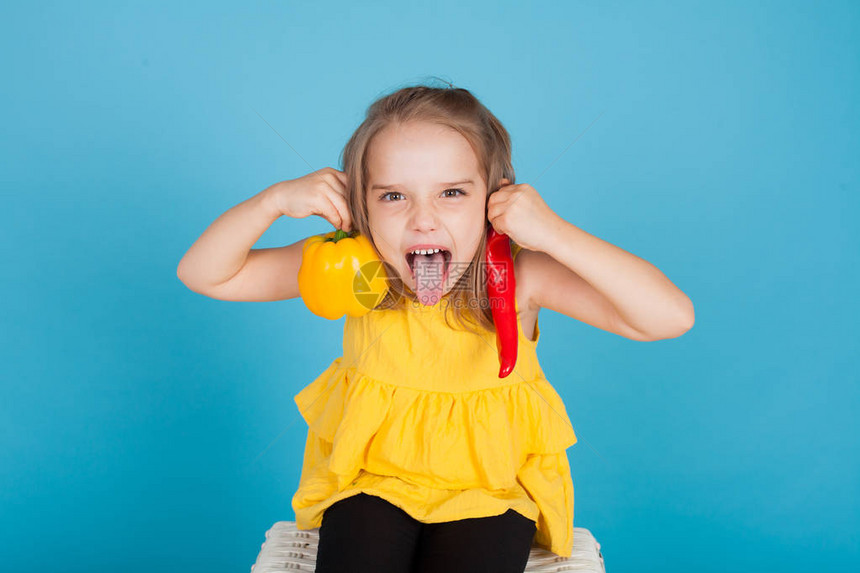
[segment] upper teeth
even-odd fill
[[[441,251],[442,249],[437,248],[435,249],[419,249],[412,251],[411,250],[411,254],[420,254],[422,255],[433,254]]]

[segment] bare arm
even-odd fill
[[[535,280],[538,302],[542,306],[554,307],[576,318],[585,314],[583,310],[572,312],[587,302],[593,305],[592,320],[584,320],[610,331],[639,340],[658,340],[678,337],[691,328],[695,321],[693,304],[687,295],[679,289],[654,265],[557,217],[547,231],[550,238],[542,250],[549,256],[537,257],[533,267],[541,269],[541,280]]]
[[[230,209],[217,218],[194,243],[179,262],[176,275],[192,291],[220,300],[243,301],[272,301],[299,297],[297,274],[301,264],[304,239],[287,246],[277,248],[251,249],[275,220],[282,215],[299,218],[315,214],[322,216],[338,227],[346,228],[350,224],[348,207],[344,198],[346,180],[342,173],[330,168],[325,168],[295,180],[277,183]]]
[[[267,189],[235,206],[219,216],[191,246],[180,261],[177,270],[177,276],[190,289],[203,294],[207,291],[227,282],[241,270],[250,254],[252,247],[280,215],[270,206],[266,195],[270,188]]]
[[[650,341],[677,337],[692,328],[695,318],[692,301],[652,264],[567,222],[551,210],[532,185],[526,184],[511,184],[503,178],[501,187],[488,197],[487,216],[496,230],[507,234],[524,249],[515,259],[518,299],[523,301],[522,310],[534,316],[541,307],[548,308],[597,327],[635,340]]]

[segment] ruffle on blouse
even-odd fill
[[[363,375],[354,368],[343,368],[340,356],[315,380],[293,398],[308,426],[321,438],[332,444],[328,469],[338,477],[338,490],[342,490],[354,480],[361,469],[382,476],[395,476],[405,481],[432,488],[455,489],[481,488],[500,490],[516,486],[518,472],[532,455],[563,452],[577,441],[562,400],[546,379],[539,378],[486,389],[458,393],[433,391],[392,385]]]

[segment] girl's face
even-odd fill
[[[414,121],[409,123],[389,126],[375,136],[368,151],[367,207],[372,238],[382,258],[399,272],[405,283],[424,304],[434,304],[457,283],[475,254],[485,228],[487,189],[480,172],[478,160],[468,141],[453,129],[432,123]],[[413,257],[410,253],[416,248],[443,248],[443,256]]]

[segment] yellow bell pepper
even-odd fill
[[[384,297],[388,289],[387,276],[383,266],[368,238],[355,232],[349,234],[339,229],[322,235],[316,235],[308,238],[303,245],[303,258],[298,274],[298,284],[301,296],[308,309],[316,315],[335,321],[345,314],[358,318],[374,308]]]

